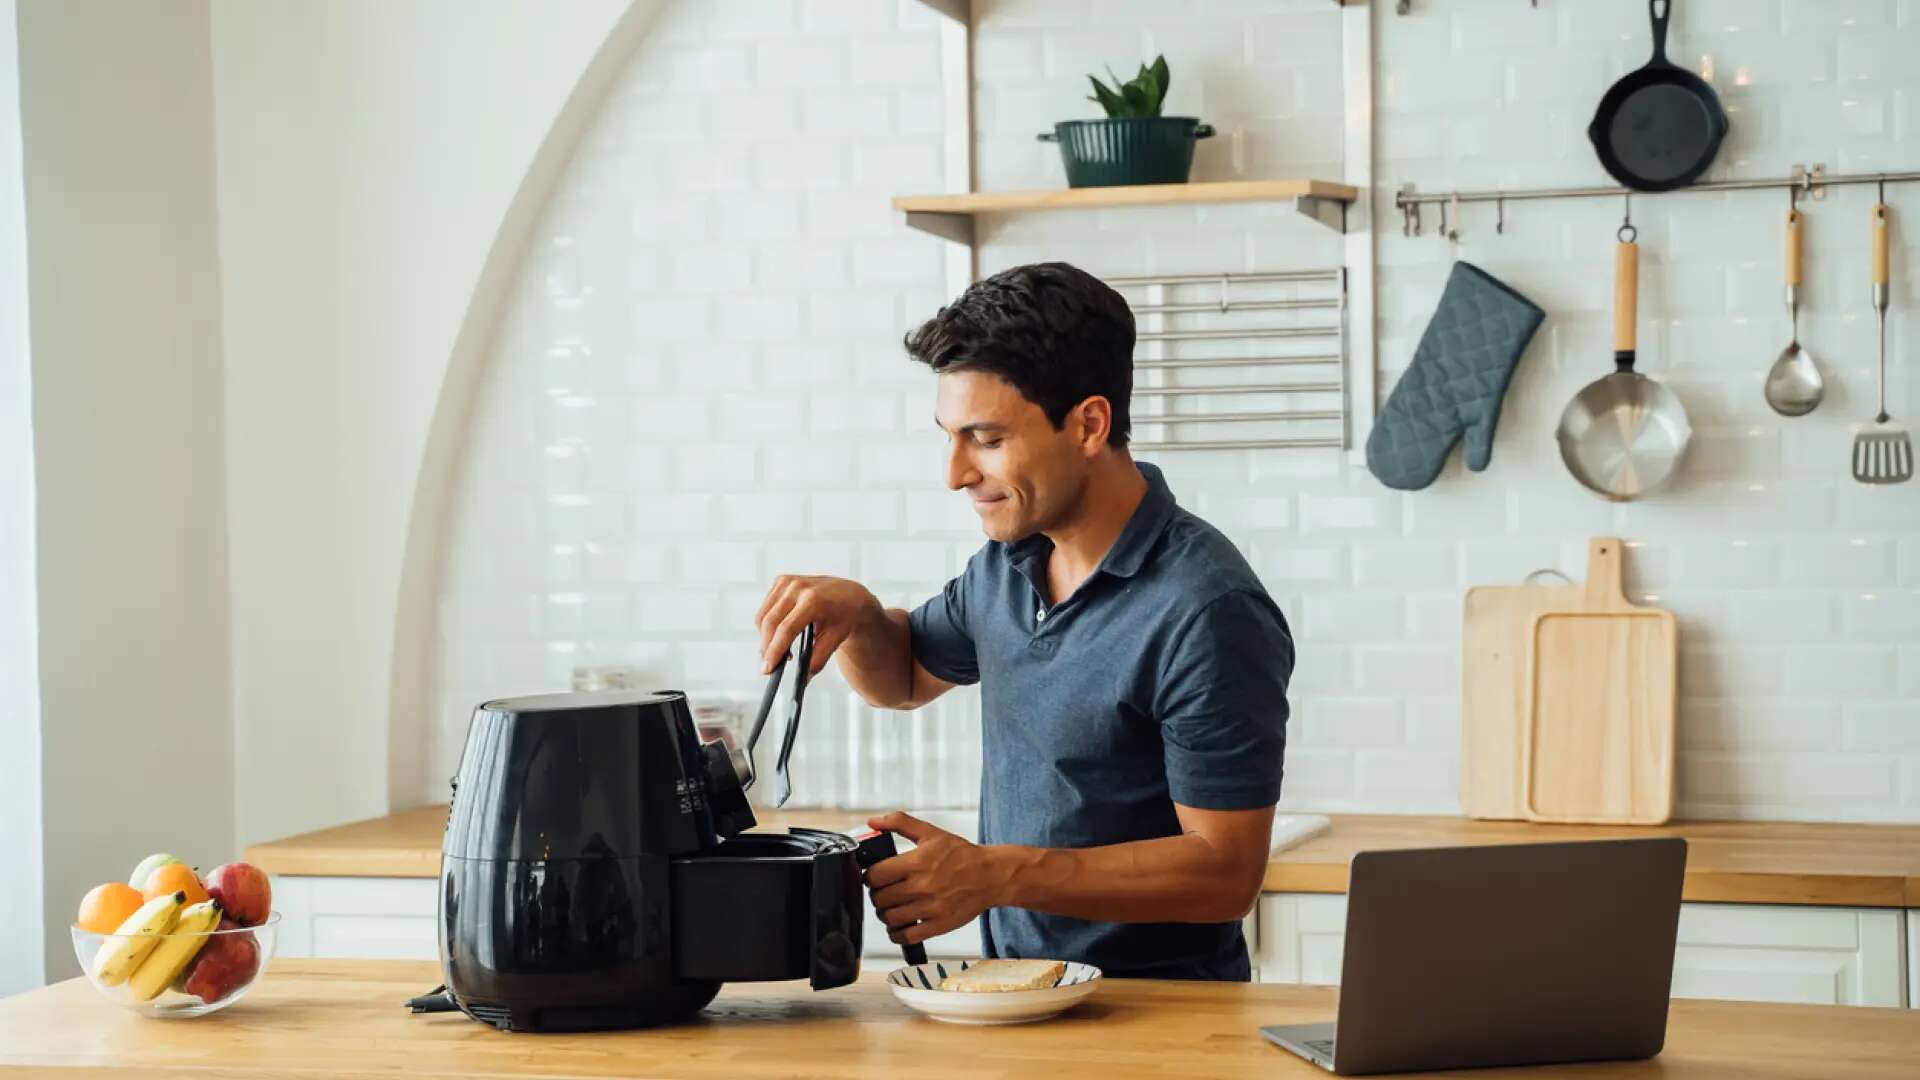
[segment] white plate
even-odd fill
[[[978,961],[943,961],[900,967],[886,977],[895,996],[908,1006],[932,1018],[949,1023],[984,1025],[1025,1023],[1051,1018],[1090,996],[1097,988],[1103,975],[1096,966],[1067,961],[1065,973],[1053,988],[1002,992],[957,992],[934,989],[944,977],[967,969]]]

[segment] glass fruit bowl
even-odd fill
[[[274,950],[281,913],[272,911],[260,925],[188,933],[144,935],[99,934],[76,926],[71,928],[75,954],[88,981],[107,999],[146,1015],[169,1018],[187,1018],[215,1012],[236,1002],[263,976]],[[139,955],[130,962],[129,951]]]

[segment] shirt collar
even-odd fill
[[[1139,461],[1136,466],[1148,485],[1147,490],[1120,535],[1103,558],[1095,573],[1105,573],[1128,579],[1138,573],[1173,515],[1176,501],[1159,466]],[[1052,550],[1052,541],[1043,534],[1037,533],[1009,545],[1009,556],[1017,565],[1044,556]]]

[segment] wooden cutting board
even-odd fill
[[[1570,609],[1585,595],[1581,585],[1475,586],[1465,594],[1462,648],[1462,735],[1460,785],[1462,813],[1471,818],[1497,820],[1525,820],[1522,798],[1523,735],[1521,730],[1529,684],[1527,664],[1534,616],[1545,611]]]
[[[1671,818],[1674,789],[1677,674],[1677,627],[1671,611],[1629,604],[1622,587],[1622,543],[1616,538],[1599,538],[1590,542],[1588,576],[1583,588],[1565,604],[1531,616],[1522,738],[1522,807],[1529,821],[1606,824],[1663,824]]]

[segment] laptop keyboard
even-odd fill
[[[1334,1054],[1335,1040],[1303,1040],[1302,1044],[1316,1052],[1330,1057]]]

